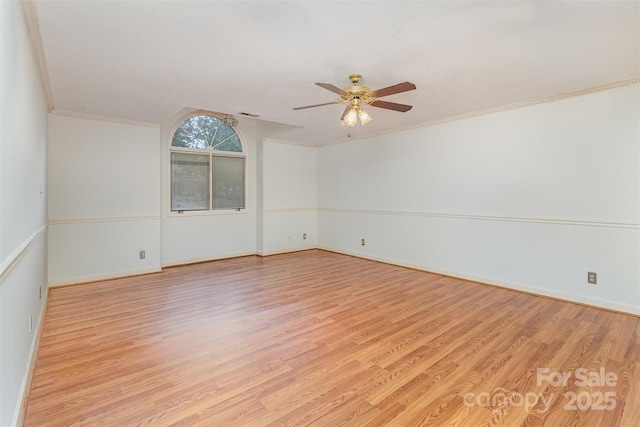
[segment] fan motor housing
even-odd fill
[[[349,75],[349,79],[353,85],[343,88],[343,91],[351,95],[347,96],[342,95],[342,99],[348,100],[356,98],[364,99],[369,92],[371,91],[369,87],[365,86],[358,85],[363,76],[360,74],[354,73]]]
[[[351,95],[350,97],[345,97],[343,96],[344,99],[349,99],[353,97],[360,97],[362,98],[371,91],[369,87],[365,86],[353,85],[355,86],[351,86],[343,88],[343,90]]]

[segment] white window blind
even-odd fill
[[[244,191],[245,187],[244,179],[245,175],[245,158],[213,156],[212,172],[213,198],[213,204],[212,208],[215,210],[226,209],[243,209],[245,205]]]
[[[209,187],[210,179],[210,155],[188,154],[175,152],[171,154],[171,173],[172,177],[171,182],[171,209],[175,211],[183,211],[208,210],[210,205],[210,191]]]

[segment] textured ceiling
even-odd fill
[[[237,115],[240,111],[259,115],[262,120],[284,124],[275,138],[313,145],[345,140],[348,129],[338,120],[345,106],[331,105],[293,112],[292,107],[335,101],[338,96],[313,84],[321,81],[341,87],[349,86],[348,74],[356,72],[364,74],[363,84],[375,89],[406,81],[415,83],[418,90],[390,96],[383,99],[415,106],[406,114],[369,107],[373,122],[352,129],[354,138],[393,130],[527,100],[633,78],[640,76],[640,2],[568,1],[523,2],[417,2],[387,1],[383,2],[187,1],[35,1],[55,109],[163,124],[185,106]]]

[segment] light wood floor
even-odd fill
[[[25,417],[26,426],[170,426],[254,426],[305,425],[328,426],[423,425],[446,426],[640,426],[640,318],[317,250],[262,258],[255,256],[173,268],[157,274],[51,290]],[[580,385],[579,367],[591,375],[602,372],[616,375],[615,385]],[[538,368],[571,373],[566,386],[538,380]],[[571,410],[571,393],[580,398]]]

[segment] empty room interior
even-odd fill
[[[579,2],[425,1],[112,1],[0,0],[0,426],[491,426],[640,426],[640,1]]]

